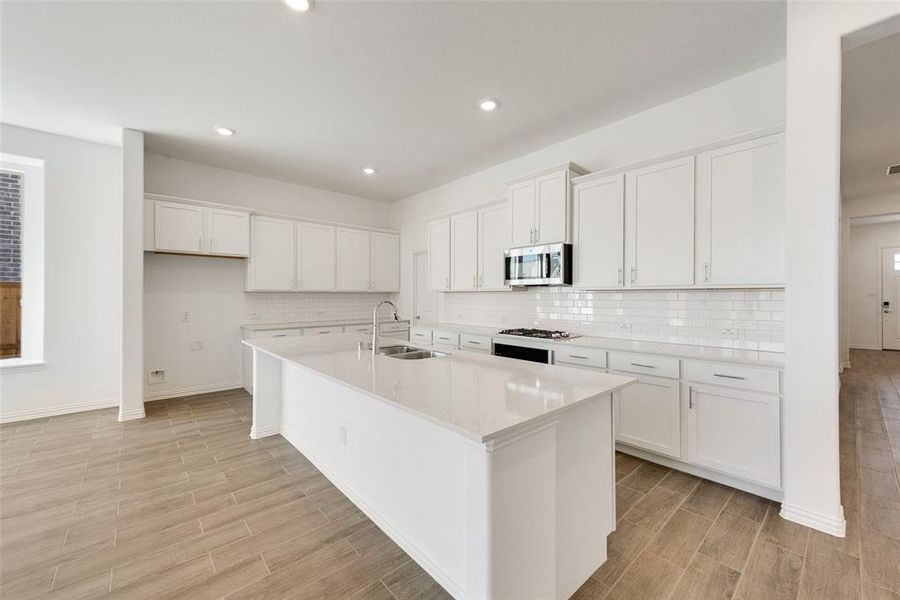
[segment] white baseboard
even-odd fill
[[[840,508],[840,517],[834,517],[800,507],[784,503],[779,515],[788,520],[842,538],[846,536],[846,522],[844,518],[842,505]]]
[[[883,350],[879,345],[867,344],[851,344],[849,347],[852,349],[875,350]]]
[[[849,360],[845,360],[847,361],[841,361],[840,368],[840,372],[841,372],[846,368],[851,368],[851,364]]]
[[[150,393],[145,393],[144,402],[175,398],[184,396],[232,390],[244,387],[242,381],[224,383],[171,389],[163,391]]]
[[[118,421],[122,422],[127,421],[145,418],[146,415],[142,404],[139,408],[133,409],[129,411],[124,412],[120,409],[118,417]]]
[[[250,435],[251,439],[258,439],[274,435],[280,434],[281,430],[280,426],[276,426],[262,427],[251,426]]]
[[[461,598],[465,596],[463,583],[449,576],[446,571],[429,554],[418,547],[407,537],[401,532],[390,524],[379,512],[361,498],[354,489],[341,480],[329,467],[308,451],[292,433],[286,429],[281,429],[281,435],[299,451],[336,487],[355,505],[380,528],[417,563],[455,598]]]
[[[120,404],[119,398],[108,398],[104,399],[74,404],[69,404],[58,406],[26,410],[0,414],[0,423],[16,422],[26,420],[56,416],[105,408],[116,407]]]

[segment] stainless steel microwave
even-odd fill
[[[505,284],[511,286],[560,286],[572,284],[572,244],[556,243],[508,249],[504,253]]]

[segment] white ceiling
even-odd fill
[[[121,125],[145,131],[147,151],[241,171],[381,199],[396,200],[784,58],[785,18],[783,2],[330,2],[323,0],[308,14],[293,13],[280,2],[105,2],[87,3],[5,2],[0,5],[0,98],[3,122],[114,143]],[[479,112],[476,101],[489,95],[503,104],[493,115]],[[214,124],[236,128],[238,135],[223,139],[212,131]],[[366,164],[380,170],[373,178],[360,174]]]
[[[900,34],[894,34],[844,52],[842,78],[842,121],[841,186],[842,196],[847,199],[894,194],[900,195],[900,175],[886,176],[886,170],[889,165],[900,163]]]

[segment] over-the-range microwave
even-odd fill
[[[504,253],[505,284],[511,286],[560,286],[572,284],[572,245],[567,243],[546,244],[508,249]]]

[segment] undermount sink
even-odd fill
[[[420,348],[413,347],[402,345],[395,346],[391,346],[381,347],[378,351],[379,354],[388,355],[388,356],[393,355],[412,352],[416,352],[420,351]]]
[[[409,360],[415,360],[447,356],[447,353],[425,350],[418,350],[402,353],[398,353],[388,354],[389,357],[398,359]]]

